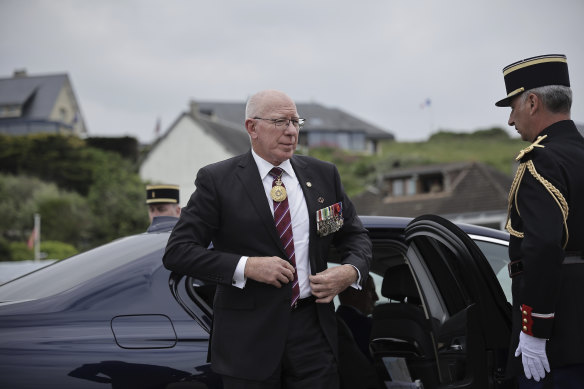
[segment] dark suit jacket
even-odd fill
[[[274,372],[283,354],[290,314],[291,285],[287,284],[281,288],[249,280],[243,289],[232,286],[232,275],[241,256],[276,256],[287,258],[279,238],[257,167],[250,152],[200,169],[195,182],[197,189],[192,195],[169,239],[163,260],[166,267],[171,270],[217,283],[214,305],[214,319],[211,346],[211,358],[213,370],[220,374],[262,381]],[[344,193],[338,172],[334,165],[310,157],[294,156],[291,163],[301,185],[308,208],[310,225],[309,257],[312,274],[326,270],[328,249],[332,242],[345,253],[343,263],[354,265],[363,277],[367,277],[371,256],[371,242],[350,201]],[[316,210],[343,201],[344,226],[336,233],[323,237],[316,234]],[[319,321],[335,354],[338,349],[336,322],[333,303],[317,305]],[[206,250],[212,240],[215,250]]]

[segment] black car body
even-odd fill
[[[109,384],[113,388],[221,388],[220,378],[212,372],[207,356],[212,317],[214,286],[197,279],[172,273],[163,267],[161,259],[172,227],[150,228],[150,232],[124,238],[48,266],[0,286],[0,388],[104,388]],[[502,379],[507,356],[510,325],[509,285],[506,280],[508,234],[502,231],[461,224],[464,232],[446,220],[435,216],[426,216],[415,219],[380,217],[361,217],[373,240],[374,256],[371,273],[376,279],[380,297],[373,316],[374,328],[370,345],[380,380],[390,380],[392,362],[406,363],[412,379],[422,380],[426,389],[447,386],[451,388],[503,388],[512,385]],[[417,295],[404,299],[383,296],[383,279],[396,268],[407,269]],[[411,315],[399,316],[408,310],[422,312],[421,323],[411,322]],[[423,332],[390,330],[397,323],[407,329],[423,328]],[[336,262],[336,252],[331,247],[330,263]]]

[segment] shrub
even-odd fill
[[[41,241],[41,245],[40,250],[42,259],[55,259],[60,260],[69,257],[78,253],[77,249],[73,246],[64,242],[54,241]],[[34,258],[34,250],[29,249],[26,243],[22,242],[13,242],[9,244],[10,249],[10,253],[7,259],[12,261],[33,260]]]

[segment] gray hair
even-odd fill
[[[265,90],[256,93],[251,96],[248,100],[246,104],[246,110],[245,112],[246,118],[252,118],[256,116],[260,116],[264,113],[259,111],[263,106],[261,103],[267,95],[273,91],[269,90]]]
[[[273,90],[264,90],[256,93],[249,98],[246,104],[245,119],[252,118],[263,115],[265,110],[270,108],[269,106],[274,100],[279,101],[282,99],[288,100],[294,104],[290,97],[284,93],[280,91],[271,89]]]
[[[257,116],[257,94],[253,94],[248,100],[246,104],[245,111],[245,119],[250,118]]]
[[[537,95],[546,109],[553,113],[570,113],[572,102],[572,92],[569,87],[558,85],[549,85],[531,89],[522,93],[522,101],[524,103],[530,93]]]

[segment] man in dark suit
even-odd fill
[[[195,182],[197,189],[192,195],[169,239],[163,260],[166,267],[174,271],[217,283],[214,305],[214,316],[211,345],[211,361],[214,371],[222,375],[225,388],[338,388],[337,353],[337,326],[332,299],[347,287],[360,288],[368,274],[371,257],[371,242],[350,201],[343,190],[338,172],[333,164],[294,154],[303,120],[299,116],[294,102],[283,92],[268,90],[253,95],[247,103],[245,125],[251,140],[251,152],[200,169]],[[332,243],[343,253],[342,265],[327,269],[327,252]],[[212,241],[214,250],[207,249]]]
[[[523,139],[533,143],[519,153],[517,159],[520,163],[510,191],[507,229],[511,235],[509,251],[511,261],[509,271],[512,278],[513,304],[513,325],[509,373],[517,376],[520,388],[584,388],[584,282],[584,173],[584,141],[570,117],[572,98],[566,57],[562,55],[545,55],[516,62],[503,69],[508,96],[495,104],[512,108],[508,124],[514,126]]]

